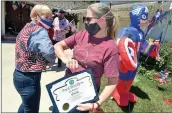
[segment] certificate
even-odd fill
[[[58,112],[71,112],[75,110],[76,110],[77,105],[81,103],[92,102],[96,101],[98,100],[98,96],[94,81],[93,74],[91,71],[92,70],[87,70],[75,73],[74,73],[71,75],[67,75],[64,77],[47,85],[46,86],[47,89],[53,105],[57,111]]]

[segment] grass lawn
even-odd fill
[[[156,87],[156,84],[151,81],[147,78],[143,76],[139,75],[137,75],[133,84],[131,88],[131,92],[135,93],[137,97],[137,102],[135,103],[130,103],[128,107],[124,107],[122,108],[117,105],[115,101],[110,99],[110,98],[101,106],[105,112],[172,112],[172,105],[168,106],[165,105],[164,98],[171,98],[172,100],[172,82],[171,82],[165,86]],[[102,80],[101,91],[107,83],[107,79],[106,78],[102,78]]]

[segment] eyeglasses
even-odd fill
[[[84,21],[84,22],[88,22],[88,23],[93,19],[100,19],[96,17],[83,17]]]

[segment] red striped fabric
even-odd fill
[[[29,71],[38,70],[42,71],[40,70],[45,70],[46,68],[46,60],[39,54],[38,53],[29,51],[28,48],[27,43],[30,36],[30,33],[34,31],[39,28],[41,27],[39,26],[38,25],[31,22],[31,23],[26,24],[25,26],[18,35],[16,39],[16,50],[15,54],[16,58],[15,57],[16,68],[21,71]]]

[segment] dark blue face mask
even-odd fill
[[[50,28],[52,26],[53,20],[48,19],[40,18],[40,21],[48,27]]]
[[[96,23],[91,24],[85,23],[85,28],[88,32],[89,34],[93,36],[93,35],[97,34],[100,30],[101,29],[99,25]]]

